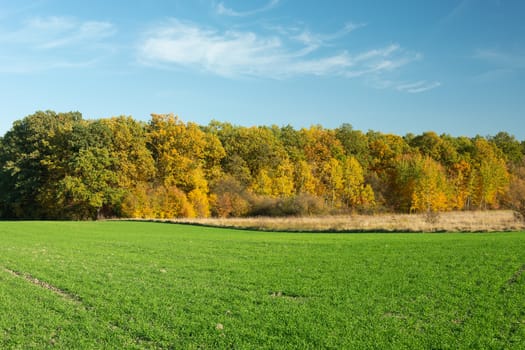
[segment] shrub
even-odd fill
[[[213,186],[210,197],[211,212],[213,216],[220,217],[228,217],[233,216],[235,217],[244,216],[249,213],[251,206],[250,202],[251,196],[246,190],[244,186],[232,176],[225,176],[217,181]]]
[[[259,196],[252,199],[251,208],[249,215],[252,216],[269,216],[273,217],[286,216],[305,216],[325,214],[326,208],[323,200],[316,196],[309,194],[300,194],[295,196],[286,198],[278,198],[263,196]]]

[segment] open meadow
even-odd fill
[[[393,234],[289,233],[246,231],[235,229],[143,222],[35,222],[0,222],[0,349],[80,348],[133,349],[322,349],[521,349],[525,348],[525,232],[486,233]]]

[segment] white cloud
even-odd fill
[[[263,6],[263,7],[248,11],[236,11],[232,9],[225,6],[224,2],[220,2],[215,6],[215,10],[217,14],[222,15],[236,17],[242,17],[254,15],[263,12],[270,10],[275,7],[279,4],[280,0],[270,0],[270,1]]]
[[[277,29],[282,34],[287,35],[292,39],[297,41],[305,46],[301,53],[306,54],[311,52],[350,33],[355,30],[364,26],[363,24],[356,24],[349,21],[343,28],[338,31],[334,33],[329,34],[325,34],[313,33],[307,30],[300,30],[296,28],[289,30],[282,28]]]
[[[81,45],[85,47],[108,37],[115,33],[115,28],[110,22],[88,21],[81,22],[71,18],[63,17],[50,17],[40,18],[31,19],[25,22],[22,27],[14,31],[8,32],[0,35],[0,42],[12,44],[22,44],[29,48],[42,49],[50,49],[72,45]]]
[[[227,77],[260,77],[280,79],[292,76],[302,76],[307,75],[353,77],[381,74],[395,70],[422,57],[419,53],[410,52],[395,44],[355,53],[351,53],[347,50],[335,52],[325,44],[331,40],[335,40],[357,28],[356,25],[348,24],[340,31],[331,35],[322,35],[305,31],[290,37],[279,34],[263,35],[248,31],[221,31],[202,27],[193,23],[184,22],[174,19],[146,33],[139,47],[139,60],[145,64],[174,67],[184,67],[196,69]]]
[[[422,93],[439,87],[442,85],[441,82],[435,81],[430,82],[423,80],[412,82],[406,81],[402,82],[395,80],[389,79],[385,79],[380,76],[373,76],[366,79],[366,83],[370,86],[377,89],[392,89],[400,92],[414,94]]]
[[[105,41],[116,33],[115,27],[110,22],[90,21],[80,21],[76,19],[67,17],[36,17],[23,22],[17,29],[0,33],[0,41],[3,53],[0,57],[0,63],[3,67],[2,71],[15,73],[37,71],[61,68],[85,67],[93,64],[105,54],[114,49]]]

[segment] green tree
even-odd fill
[[[416,148],[423,156],[427,156],[444,165],[449,165],[457,161],[458,157],[457,151],[449,141],[446,135],[440,137],[434,132],[426,132],[421,135],[412,138],[410,142],[410,146]]]
[[[30,218],[55,218],[60,216],[55,204],[57,197],[57,183],[65,177],[68,163],[72,156],[69,140],[74,127],[83,122],[81,114],[77,112],[63,113],[56,113],[52,111],[40,111],[15,122],[12,127],[1,140],[0,151],[0,205],[3,217]]]
[[[118,177],[118,186],[127,189],[133,189],[138,183],[151,182],[155,175],[155,164],[151,153],[147,146],[146,125],[128,116],[120,116],[100,120],[99,122],[110,131],[110,139],[107,147],[113,161],[111,170],[115,172]]]
[[[489,141],[493,142],[503,153],[505,158],[510,164],[517,165],[521,164],[523,158],[523,154],[521,144],[514,136],[509,134],[506,132],[500,132],[493,137],[489,138]]]
[[[370,155],[369,150],[368,138],[365,134],[358,130],[353,129],[352,125],[348,124],[344,124],[335,130],[335,135],[342,145],[346,155],[349,156],[355,157],[361,166],[368,167]]]
[[[70,157],[64,167],[65,171],[64,177],[56,182],[56,195],[49,198],[54,201],[57,211],[61,217],[80,219],[116,216],[120,214],[120,207],[127,189],[122,182],[123,176],[119,172],[126,173],[123,169],[123,161],[115,151],[114,132],[104,120],[95,120],[78,123],[73,129],[69,138]],[[50,202],[49,207],[54,206]]]
[[[246,127],[234,126],[228,123],[213,122],[208,126],[209,130],[217,136],[223,145],[226,155],[222,162],[224,172],[234,177],[243,187],[252,190],[255,194],[272,196],[289,195],[293,189],[293,174],[288,155],[278,136],[279,132],[274,128],[264,127]]]
[[[68,165],[69,169],[68,173],[63,179],[58,182],[57,200],[57,204],[61,212],[61,217],[67,217],[75,219],[96,219],[103,215],[107,215],[111,216],[115,214],[115,206],[119,206],[124,194],[124,190],[118,187],[118,174],[111,170],[113,161],[107,149],[103,148],[90,147],[81,149],[71,160]]]

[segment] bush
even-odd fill
[[[249,213],[251,206],[250,202],[251,196],[242,184],[232,176],[228,175],[218,180],[212,187],[210,198],[211,216],[226,218],[231,216],[236,217],[244,216]]]
[[[230,192],[224,192],[226,193],[213,194],[211,198],[211,211],[213,216],[224,218],[232,216],[234,217],[238,217],[246,215],[250,209],[250,203],[244,198],[240,195],[236,193]]]
[[[308,194],[300,194],[295,196],[286,198],[276,198],[264,196],[253,197],[251,205],[250,216],[268,216],[272,217],[289,216],[302,216],[319,215],[326,212],[326,208],[322,199],[318,197]]]
[[[326,213],[326,208],[325,203],[322,198],[306,193],[302,193],[297,195],[293,197],[286,203],[287,211],[292,215],[301,216],[305,216],[318,215]]]

